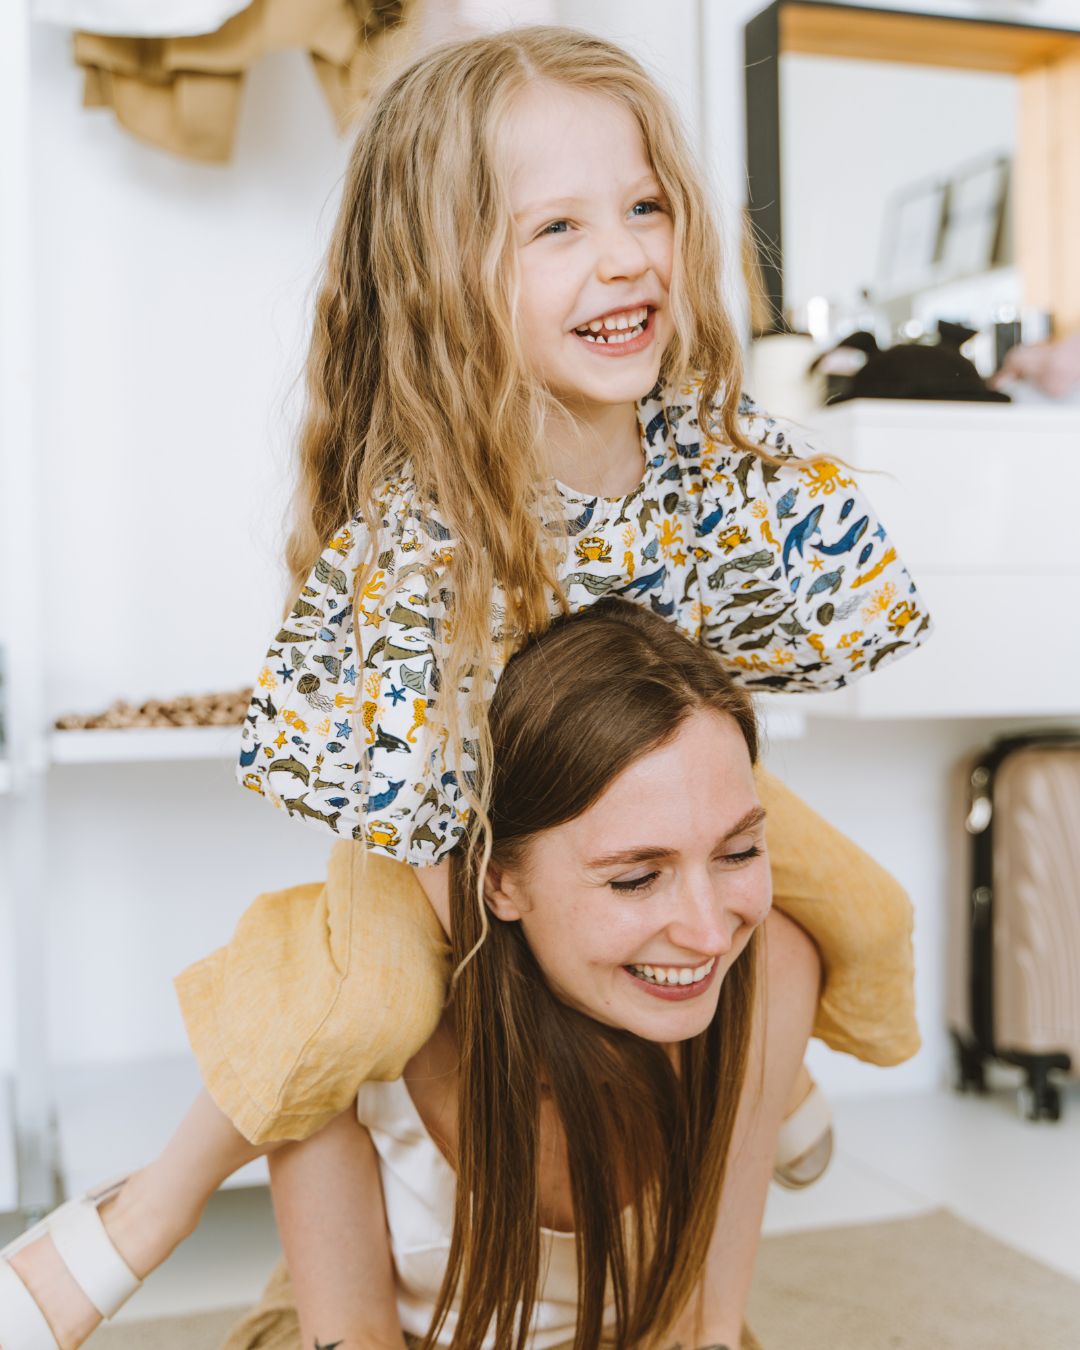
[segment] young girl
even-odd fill
[[[310,1169],[306,1144],[276,1153],[271,1161],[283,1243],[297,1277],[295,1310],[277,1275],[270,1296],[229,1337],[226,1350],[333,1344],[402,1348],[404,1335],[428,1345],[516,1347],[519,1326],[533,1349],[738,1344],[779,1120],[810,1031],[820,972],[814,947],[795,925],[770,911],[770,873],[753,771],[757,738],[751,701],[702,646],[650,611],[625,600],[605,600],[558,622],[512,657],[490,705],[494,774],[487,839],[472,815],[468,848],[451,854],[452,955],[462,969],[441,1024],[395,1082],[364,1084],[352,1120],[333,1123],[333,1166]],[[491,930],[485,938],[475,900],[480,858],[490,839],[486,902]],[[302,1214],[280,1206],[280,1178],[296,1165]],[[766,1002],[756,981],[754,933],[766,922]],[[311,1268],[322,1276],[320,1289],[302,1277]]]
[[[668,103],[638,64],[614,45],[572,30],[531,27],[442,47],[412,64],[376,101],[357,140],[317,309],[308,376],[309,410],[301,441],[297,520],[288,553],[297,598],[270,646],[243,732],[242,781],[286,812],[341,836],[326,883],[259,898],[230,945],[181,977],[180,997],[207,1088],[162,1157],[111,1194],[75,1206],[81,1241],[115,1268],[113,1289],[90,1302],[72,1240],[32,1239],[0,1271],[0,1311],[19,1302],[27,1326],[40,1306],[65,1345],[75,1345],[190,1229],[221,1179],[275,1141],[306,1138],[350,1106],[363,1080],[395,1078],[438,1021],[448,975],[439,923],[448,928],[447,858],[491,787],[486,707],[509,652],[560,614],[617,594],[647,606],[702,642],[746,689],[806,691],[837,688],[912,650],[930,631],[925,608],[876,516],[847,471],[815,457],[791,430],[741,398],[737,339],[722,303],[720,248],[693,162]],[[826,969],[815,1032],[834,1047],[886,1065],[915,1051],[909,903],[896,883],[765,773],[760,773],[778,906],[813,936]],[[24,1349],[0,1320],[2,1350]]]

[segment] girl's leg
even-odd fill
[[[252,1146],[236,1129],[203,1090],[160,1156],[147,1166],[133,1173],[98,1212],[111,1241],[134,1274],[142,1279],[155,1268],[194,1230],[209,1198],[227,1177],[251,1160],[265,1154],[274,1145]],[[45,1315],[62,1350],[71,1350],[82,1343],[101,1321],[96,1310],[69,1272],[47,1235],[19,1251],[10,1262]]]
[[[768,813],[767,837],[773,875],[774,905],[812,936],[824,966],[824,983],[812,1033],[832,1048],[880,1066],[897,1065],[915,1054],[920,1044],[914,1004],[913,915],[909,896],[890,874],[761,766],[755,772],[759,796]]]
[[[723,1193],[698,1300],[693,1300],[664,1345],[739,1347],[780,1125],[810,1036],[820,986],[821,964],[814,944],[798,926],[774,909],[765,922],[764,989],[759,999],[750,1057],[728,1160]]]

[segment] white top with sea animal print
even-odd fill
[[[746,399],[739,413],[745,438],[785,460],[778,465],[701,436],[696,415],[697,382],[675,389],[658,386],[638,405],[647,468],[639,485],[622,499],[598,498],[559,487],[566,511],[566,553],[560,576],[571,610],[581,610],[601,596],[623,596],[648,606],[712,648],[737,682],[754,691],[813,691],[839,688],[920,646],[932,629],[925,606],[889,538],[849,471],[831,463],[803,461],[816,453],[788,423],[768,417]],[[289,812],[414,865],[435,865],[455,846],[469,815],[457,778],[475,765],[446,763],[443,737],[425,734],[439,684],[440,642],[454,538],[433,509],[424,510],[407,476],[387,485],[373,571],[363,585],[360,634],[353,627],[353,586],[368,556],[368,531],[355,519],[330,541],[266,655],[244,726],[238,775],[242,783]],[[503,596],[493,595],[493,630],[500,628]]]

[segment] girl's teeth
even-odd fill
[[[622,342],[640,334],[648,317],[648,307],[632,312],[591,321],[576,331],[587,340],[605,344]],[[607,336],[594,336],[603,333]]]

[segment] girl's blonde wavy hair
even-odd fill
[[[300,438],[298,491],[287,557],[294,593],[303,585],[326,544],[351,517],[362,517],[372,540],[371,563],[379,550],[380,493],[406,471],[422,509],[434,509],[451,532],[452,560],[441,588],[451,599],[441,637],[441,699],[436,715],[447,730],[449,764],[463,764],[464,735],[477,772],[460,784],[474,810],[486,818],[492,758],[485,710],[491,683],[482,674],[567,608],[556,570],[563,544],[538,509],[551,478],[542,447],[554,402],[525,365],[516,324],[517,269],[511,210],[499,165],[498,133],[516,96],[531,82],[543,81],[615,99],[632,113],[673,218],[675,258],[669,296],[675,334],[662,358],[661,381],[671,384],[698,377],[701,431],[760,456],[738,430],[741,360],[737,335],[723,303],[721,246],[696,166],[673,107],[641,65],[615,44],[574,29],[535,25],[447,44],[427,52],[394,79],[373,102],[356,139],[318,299],[306,373],[307,407]],[[500,637],[493,630],[492,602],[497,586],[505,593],[506,614]]]

